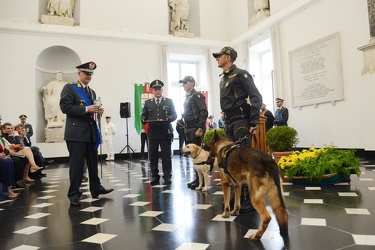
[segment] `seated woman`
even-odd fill
[[[37,171],[39,171],[39,172],[45,168],[39,166],[35,163],[35,159],[32,151],[30,147],[24,146],[26,147],[22,147],[22,145],[21,138],[17,132],[13,130],[13,126],[9,123],[4,123],[2,127],[3,138],[4,138],[8,141],[9,145],[6,145],[6,148],[10,151],[11,155],[18,153],[18,154],[25,155],[28,159],[30,163],[31,167],[30,168],[30,172],[33,173]]]
[[[23,181],[28,183],[35,182],[35,180],[30,178],[28,174],[30,169],[30,172],[35,173],[33,172],[41,171],[41,168],[40,168],[36,165],[31,151],[30,148],[25,148],[18,152],[20,153],[16,152],[18,147],[13,144],[11,144],[3,137],[2,136],[2,132],[0,132],[0,143],[4,149],[3,153],[4,152],[9,156],[14,159],[15,158],[20,158],[20,161],[17,161],[22,165],[23,171]],[[26,156],[27,161],[23,160]],[[35,169],[31,169],[32,165]],[[16,167],[19,169],[20,167],[21,166]],[[34,165],[31,164],[32,161]]]
[[[7,157],[3,151],[1,154],[0,152],[0,184],[1,182],[3,189],[0,191],[8,194],[4,194],[7,196],[11,199],[15,199],[18,195],[11,189],[14,185],[14,178],[13,163],[12,159],[8,156]]]

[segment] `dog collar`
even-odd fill
[[[201,147],[198,153],[193,159],[197,158],[201,152],[202,150],[202,149]]]

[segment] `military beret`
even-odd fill
[[[277,101],[275,102],[281,102],[279,101],[283,102],[284,100],[285,99],[278,98],[274,99]]]
[[[153,88],[161,88],[165,85],[164,84],[161,80],[155,80],[151,82],[150,87]]]
[[[78,66],[75,67],[79,70],[77,71],[81,71],[88,75],[92,75],[97,66],[94,62],[89,62],[82,64]]]
[[[181,80],[179,80],[179,83],[185,83],[189,81],[191,82],[195,82],[195,79],[191,76],[186,76]]]
[[[19,119],[26,119],[27,117],[27,116],[23,114],[19,116]]]
[[[230,57],[234,60],[236,60],[237,56],[237,53],[233,48],[229,47],[226,47],[222,48],[220,52],[211,53],[213,54],[213,57],[217,58],[219,56],[224,54],[229,55],[230,55]]]

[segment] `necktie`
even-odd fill
[[[89,89],[90,88],[86,87],[84,89],[85,94],[87,95],[90,100],[91,100],[90,91],[89,93]]]
[[[156,101],[157,106],[159,107],[160,102],[158,98]]]

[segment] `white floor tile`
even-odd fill
[[[139,202],[135,202],[128,205],[135,206],[144,206],[150,203],[151,202],[147,202],[137,201]]]
[[[41,204],[34,205],[31,207],[42,208],[47,207],[55,204],[51,203],[39,203]]]
[[[321,187],[305,187],[305,190],[308,191],[317,191],[321,190]]]
[[[155,217],[165,212],[157,211],[148,211],[146,212],[141,214],[138,216],[151,217]]]
[[[154,185],[156,186],[152,186],[152,188],[162,188],[168,186],[166,185]]]
[[[338,195],[344,197],[357,197],[358,196],[357,193],[353,192],[339,192]]]
[[[195,209],[207,209],[213,205],[209,204],[195,204],[197,205],[193,205],[192,208]]]
[[[359,178],[360,181],[374,181],[374,179],[372,178]]]
[[[36,198],[39,199],[49,199],[54,198],[57,196],[46,195],[48,196],[43,196]]]
[[[234,218],[235,220],[237,216],[231,216],[228,218],[224,218],[220,215],[215,216],[212,220],[213,221],[234,221]]]
[[[374,191],[375,191],[375,187],[368,187],[369,190]]]
[[[40,248],[38,247],[26,245],[22,245],[20,246],[19,246],[15,248],[9,249],[12,250],[35,250]]]
[[[81,241],[86,242],[94,243],[101,244],[102,244],[113,238],[117,236],[118,235],[108,234],[99,233],[83,240]]]
[[[48,216],[51,214],[49,213],[35,213],[35,214],[23,217],[25,218],[34,219],[38,219],[43,217]]]
[[[123,188],[121,189],[116,190],[118,191],[129,191],[133,189],[131,188]]]
[[[274,232],[272,231],[266,230],[263,235],[262,234],[261,240],[270,240],[272,237]],[[259,230],[257,229],[249,229],[245,235],[244,238],[250,238],[250,235],[254,234]]]
[[[100,218],[94,218],[81,222],[81,224],[93,225],[97,225],[102,223],[106,221],[108,221],[108,219]]]
[[[161,231],[172,232],[179,228],[182,225],[172,224],[163,223],[161,224],[151,230],[157,231]]]
[[[128,194],[122,197],[129,198],[134,198],[140,196],[140,194]]]
[[[14,232],[15,233],[24,234],[28,235],[38,232],[47,228],[48,227],[33,226],[31,226]]]
[[[370,211],[369,213],[368,209],[354,208],[345,208],[347,214],[351,214],[364,215],[370,215]]]
[[[223,191],[217,191],[212,194],[216,195],[223,195],[224,194]]]
[[[375,235],[354,235],[356,234],[352,235],[355,242],[355,244],[360,245],[364,245],[375,246]]]
[[[59,190],[45,190],[41,192],[45,193],[49,193],[56,192]]]
[[[307,204],[323,204],[323,199],[304,199],[304,203]]]
[[[80,202],[90,202],[88,203],[100,200],[97,198],[88,198],[80,200]]]
[[[112,185],[114,186],[125,186],[127,184],[117,183],[115,184]]]
[[[209,244],[197,243],[190,243],[186,242],[182,244],[177,248],[175,249],[178,250],[203,250],[207,249],[210,245]]]
[[[326,226],[326,219],[309,218],[302,218],[301,223],[301,225],[316,226]]]
[[[96,207],[90,206],[92,207],[88,207],[84,209],[83,209],[79,211],[86,212],[94,212],[102,209],[102,207]]]

